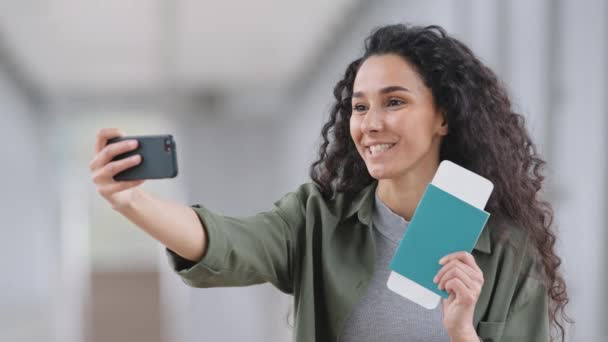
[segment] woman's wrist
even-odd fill
[[[119,203],[113,203],[112,206],[113,209],[123,215],[128,217],[136,214],[136,210],[141,206],[139,202],[143,202],[145,200],[146,194],[144,190],[138,187],[139,188],[133,188],[130,192],[126,199],[124,199]]]

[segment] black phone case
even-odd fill
[[[137,149],[121,154],[113,158],[112,161],[119,160],[137,154],[142,158],[140,164],[125,170],[115,175],[113,179],[118,181],[129,180],[151,179],[172,178],[176,177],[178,173],[176,151],[176,145],[172,135],[151,135],[147,136],[131,136],[109,139],[108,144],[114,143],[125,140],[138,140],[139,144]]]

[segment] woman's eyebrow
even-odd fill
[[[385,94],[397,91],[400,91],[411,92],[410,90],[404,87],[400,86],[389,86],[382,88],[380,91],[381,94]],[[363,97],[364,93],[360,91],[359,91],[352,93],[352,98],[359,98]]]

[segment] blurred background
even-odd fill
[[[573,341],[608,341],[607,257],[608,123],[608,2],[600,0],[487,0],[377,1],[343,0],[274,1],[116,0],[0,0],[0,136],[4,145],[0,182],[1,251],[0,264],[0,341],[100,342],[105,341],[287,341],[291,339],[290,298],[267,284],[254,287],[200,290],[188,288],[169,268],[162,247],[115,212],[96,193],[88,169],[98,128],[119,127],[129,135],[171,133],[176,138],[180,173],[176,179],[147,182],[144,187],[162,197],[186,204],[201,203],[220,213],[237,216],[269,209],[272,203],[308,179],[307,173],[319,142],[320,129],[328,115],[334,85],[350,61],[361,55],[363,38],[376,26],[390,23],[439,24],[471,47],[508,85],[517,109],[527,117],[528,126],[548,164],[547,196],[554,205],[560,238],[558,247],[572,300],[567,310],[578,323],[570,333]]]

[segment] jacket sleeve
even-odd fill
[[[276,202],[271,210],[250,217],[240,218],[218,215],[199,205],[192,206],[203,225],[207,236],[207,252],[197,264],[180,257],[171,250],[167,250],[170,265],[186,284],[193,287],[243,286],[269,282],[283,292],[289,293],[293,292],[293,266],[296,246],[295,239],[297,235],[296,230],[304,224],[304,208],[296,193],[289,193],[280,200]]]

